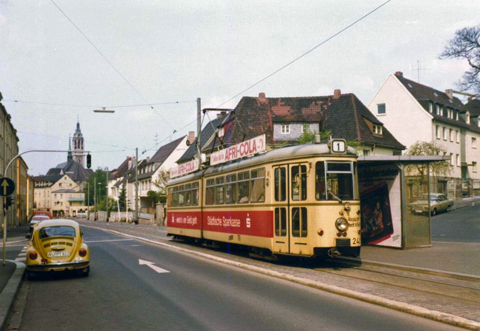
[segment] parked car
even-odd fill
[[[449,208],[453,206],[454,202],[453,200],[447,198],[446,194],[436,193],[430,193],[430,214],[433,216],[439,212],[448,211]],[[429,212],[428,201],[428,194],[423,194],[421,198],[417,201],[409,205],[410,211],[414,214],[427,213]]]
[[[64,219],[53,219],[43,221],[34,226],[26,252],[26,261],[27,277],[31,277],[33,273],[40,272],[75,271],[80,275],[84,276],[88,276],[90,271],[89,260],[89,251],[88,247],[83,241],[83,233],[78,223],[72,220]]]

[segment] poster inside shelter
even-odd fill
[[[393,165],[387,166],[371,166],[359,167],[359,186],[361,206],[362,238],[363,244],[375,245],[393,247],[401,247],[402,243],[401,211],[400,172],[397,166]]]

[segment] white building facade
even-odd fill
[[[405,78],[401,72],[397,72],[389,76],[368,105],[369,110],[374,114],[407,149],[418,141],[429,142],[434,144],[444,150],[444,156],[448,156],[451,164],[451,171],[448,175],[436,177],[432,189],[439,192],[446,193],[457,198],[461,195],[472,195],[476,193],[480,194],[480,177],[477,166],[480,161],[480,130],[478,116],[473,117],[460,100],[452,95],[452,91],[442,92]]]

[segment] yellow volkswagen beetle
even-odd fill
[[[39,272],[74,271],[83,276],[88,276],[90,271],[89,262],[89,251],[88,247],[83,241],[83,234],[78,223],[72,220],[64,219],[53,219],[43,221],[35,225],[26,251],[27,277],[31,277],[32,273]]]

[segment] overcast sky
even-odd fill
[[[93,168],[104,167],[115,168],[138,147],[142,158],[153,155],[157,147],[196,129],[196,98],[202,98],[202,107],[235,107],[242,96],[255,96],[264,91],[268,97],[287,97],[332,95],[334,89],[341,89],[343,93],[355,93],[366,106],[390,73],[402,70],[406,77],[441,90],[454,87],[468,66],[462,61],[437,59],[457,29],[480,24],[480,0],[438,0],[424,1],[392,0],[370,15],[266,80],[224,104],[228,100],[315,47],[381,5],[386,0],[278,1],[220,1],[84,0],[0,0],[0,90],[6,108],[18,133],[20,152],[35,149],[68,149],[69,135],[73,136],[78,116],[85,141],[85,148],[92,152]],[[66,160],[66,154],[28,154],[24,157],[32,175],[45,174],[49,169]],[[97,114],[92,111],[103,107],[116,110],[115,114]]]

